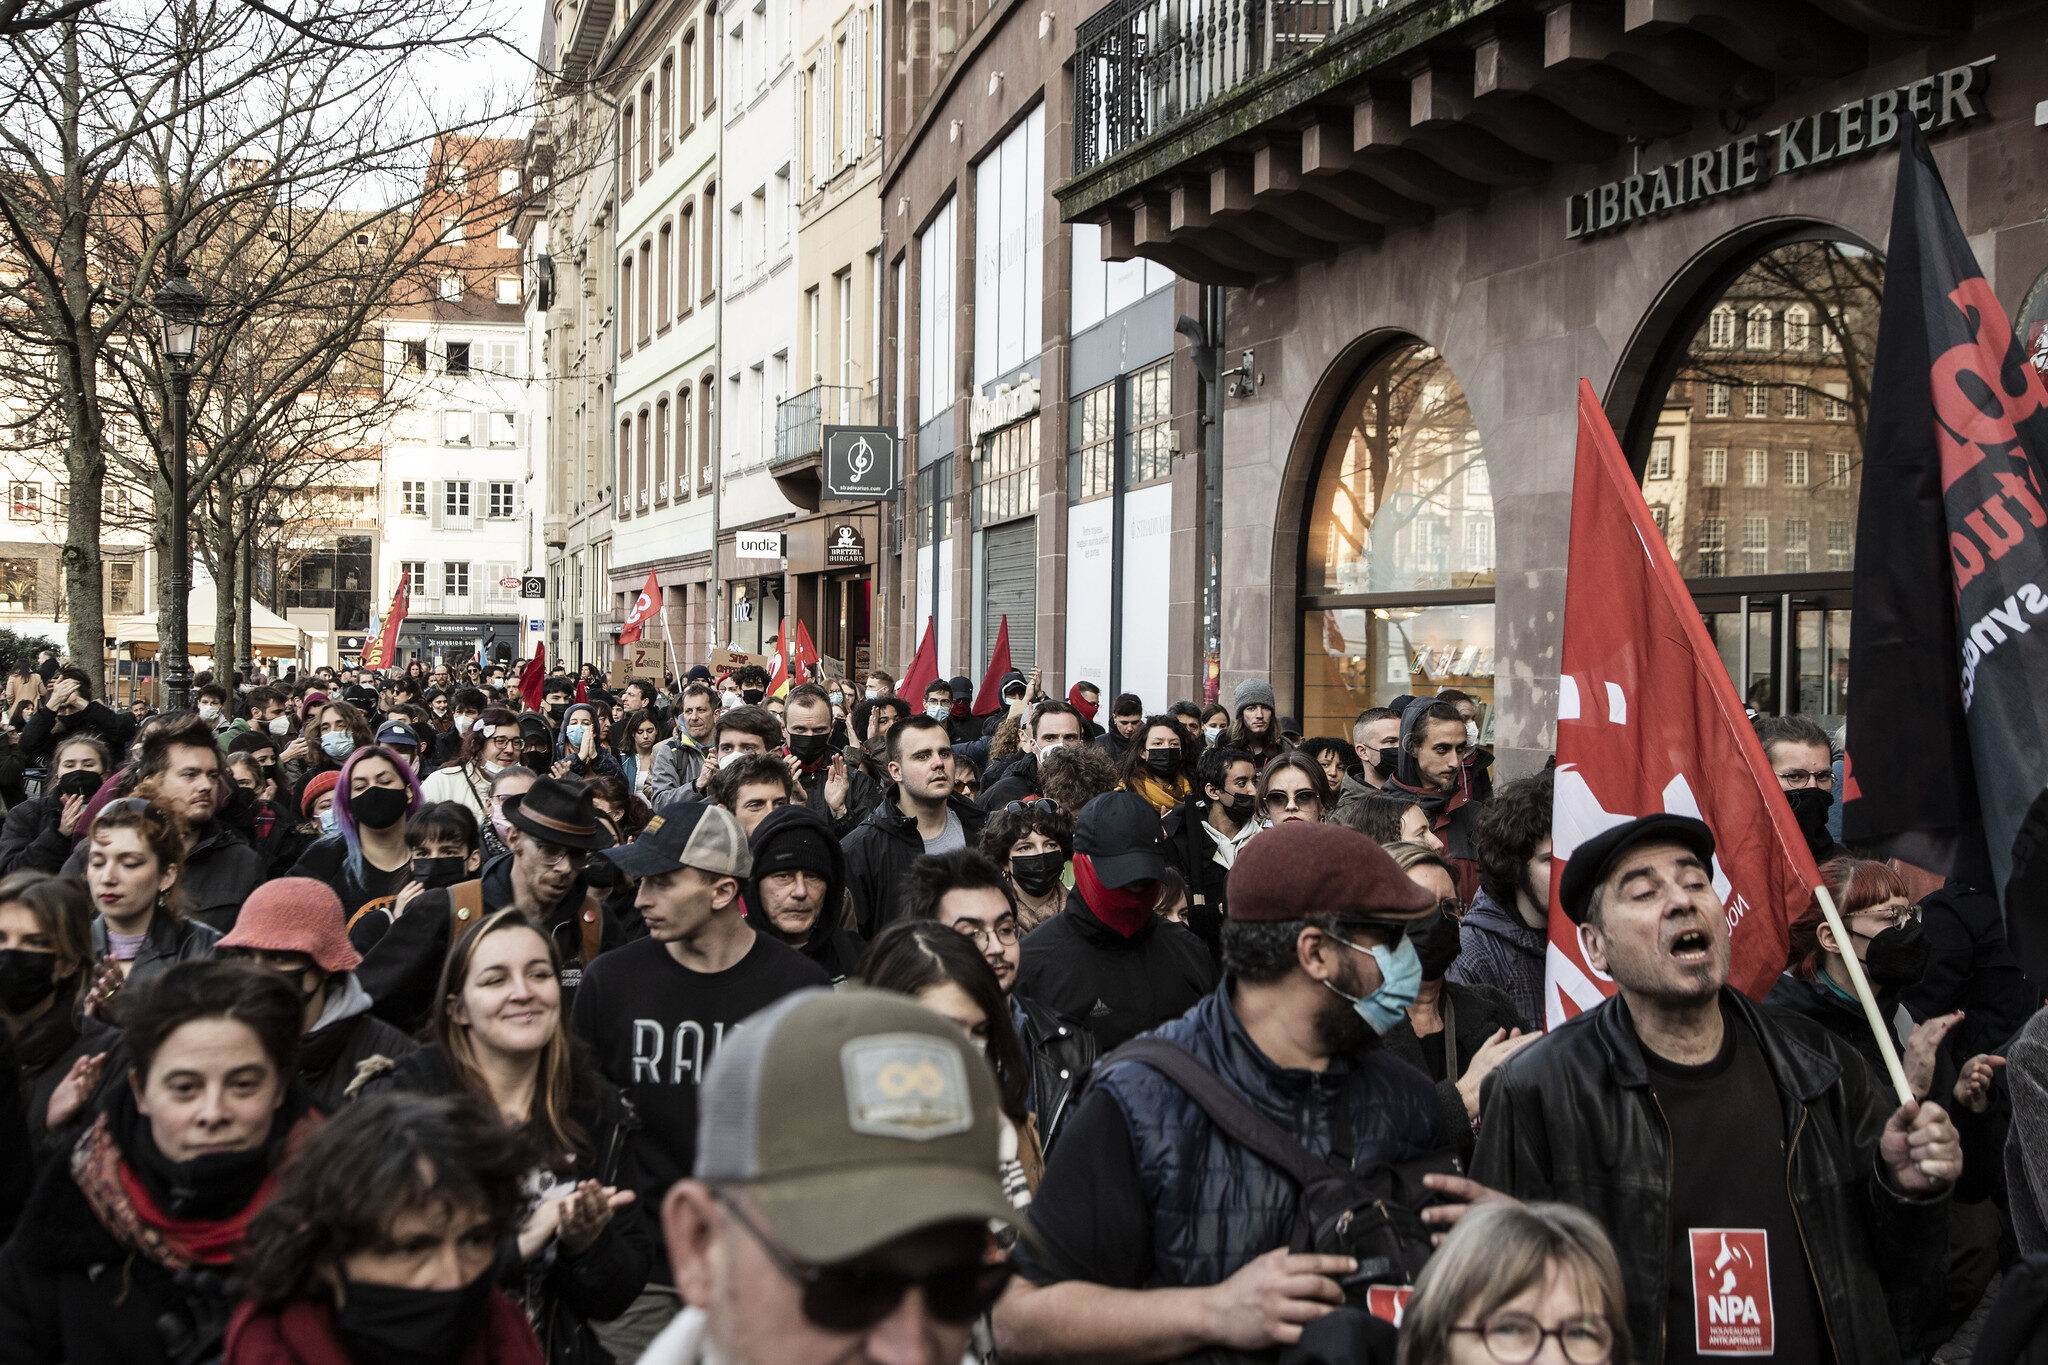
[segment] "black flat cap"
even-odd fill
[[[1567,916],[1576,924],[1583,924],[1593,895],[1615,863],[1627,850],[1648,842],[1671,842],[1685,847],[1710,867],[1716,843],[1711,829],[1700,819],[1672,813],[1656,813],[1619,824],[1581,843],[1567,861],[1559,885],[1560,902]]]

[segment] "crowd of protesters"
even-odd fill
[[[1649,815],[1594,834],[1564,864],[1557,904],[1615,997],[1545,1033],[1553,774],[1496,774],[1481,700],[1449,690],[1365,709],[1344,735],[1301,735],[1261,679],[1206,707],[1005,675],[981,715],[970,678],[936,679],[910,697],[882,670],[777,689],[761,667],[626,682],[473,663],[200,680],[190,712],[104,705],[85,672],[46,658],[10,681],[0,853],[0,1362],[315,1365],[1049,1360],[1370,1362],[1929,1361],[1992,1299],[1978,1360],[2048,1357],[2048,1028],[1986,892],[1843,849],[1829,820],[1840,754],[1805,717],[1757,716],[1758,737],[1848,929],[1794,905],[1785,974],[1761,1003],[1729,988],[1730,938],[1708,826],[1684,815]],[[1895,1094],[1848,967],[1853,956],[1896,1038],[1910,1101]]]

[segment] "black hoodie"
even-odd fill
[[[1417,799],[1430,819],[1432,829],[1445,844],[1445,857],[1452,865],[1459,897],[1469,904],[1478,891],[1476,831],[1482,807],[1474,801],[1461,780],[1448,794],[1423,783],[1408,739],[1433,702],[1425,697],[1396,698],[1390,705],[1402,711],[1400,751],[1390,789]]]
[[[749,841],[756,872],[743,885],[747,922],[757,931],[787,944],[821,967],[835,984],[852,974],[865,947],[862,939],[851,927],[852,915],[847,900],[846,858],[826,819],[806,806],[786,806],[771,811],[756,828]],[[830,864],[823,906],[805,942],[790,941],[776,929],[762,910],[761,869],[768,853],[776,843],[798,829],[810,829],[829,850]]]

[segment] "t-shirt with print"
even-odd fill
[[[944,828],[937,836],[923,841],[926,856],[936,856],[950,852],[966,850],[967,845],[963,827],[957,812],[949,807],[946,813],[946,823]]]
[[[752,947],[736,964],[719,973],[700,973],[680,964],[657,939],[642,939],[604,953],[586,967],[572,1009],[572,1028],[593,1050],[602,1073],[623,1091],[641,1118],[645,1139],[636,1144],[638,1170],[621,1173],[643,1208],[656,1211],[671,1184],[693,1173],[697,1123],[697,1093],[704,1071],[731,1030],[743,1020],[795,990],[830,984],[827,974],[806,956],[758,932]],[[649,1277],[655,1282],[666,1282],[665,1267]]]
[[[1680,1066],[1645,1050],[1652,1090],[1670,1131],[1673,1179],[1664,1361],[1669,1365],[1735,1359],[1827,1363],[1834,1359],[1787,1186],[1788,1158],[1782,1101],[1756,1038],[1740,1019],[1724,1010],[1725,1036],[1719,1056],[1700,1066]]]

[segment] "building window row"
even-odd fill
[[[627,175],[623,193],[629,197],[635,184],[651,175],[656,165],[669,158],[678,142],[693,132],[700,111],[710,113],[715,107],[714,88],[715,64],[708,44],[699,44],[697,26],[692,24],[662,54],[635,94],[628,96],[620,109],[620,140],[633,174]],[[702,87],[701,101],[693,100],[693,81]]]
[[[676,212],[643,235],[637,246],[622,253],[619,264],[617,302],[621,354],[628,354],[694,311],[699,295],[692,286],[693,278],[701,280],[703,297],[708,298],[714,286],[715,247],[710,228],[714,187],[708,184],[702,194],[705,235],[699,252],[698,197],[686,197]]]
[[[686,380],[672,392],[663,392],[620,421],[618,428],[617,514],[622,520],[674,503],[678,504],[712,488],[715,443],[712,399],[716,378],[707,370],[694,385]]]

